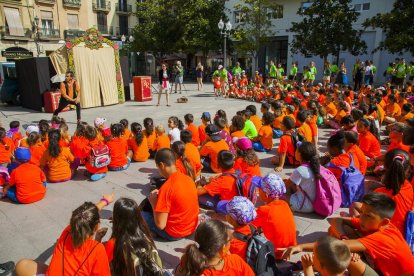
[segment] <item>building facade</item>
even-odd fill
[[[269,14],[272,22],[272,30],[275,35],[270,38],[270,42],[261,47],[258,57],[258,66],[262,72],[266,70],[270,60],[282,63],[286,69],[290,69],[292,62],[297,62],[299,69],[313,61],[315,62],[319,73],[319,79],[322,79],[323,65],[323,61],[319,56],[314,57],[304,56],[300,54],[294,54],[291,52],[290,45],[295,34],[287,31],[292,26],[292,22],[298,22],[303,19],[296,12],[301,8],[305,8],[312,4],[312,1],[301,0],[276,0],[280,7],[276,10]],[[361,61],[372,60],[377,68],[377,73],[375,77],[375,82],[380,82],[384,80],[383,73],[387,67],[389,62],[394,61],[396,57],[404,57],[408,62],[414,59],[409,53],[401,55],[393,55],[386,51],[380,51],[373,53],[373,51],[385,37],[384,32],[380,29],[365,29],[362,25],[365,20],[374,16],[379,13],[385,13],[391,11],[393,7],[394,0],[354,0],[351,4],[354,9],[361,14],[354,26],[356,30],[364,30],[362,34],[362,39],[367,43],[367,53],[356,57],[347,52],[341,52],[339,56],[339,64],[344,61],[348,72],[348,76],[351,76],[353,64],[358,57]],[[233,7],[241,1],[235,0],[231,0],[226,3],[228,11],[228,17],[235,28],[241,19],[240,13]],[[336,57],[329,55],[328,60],[332,62],[336,61]]]
[[[0,57],[0,61],[12,60],[14,58],[33,56],[46,56],[62,46],[66,40],[83,35],[84,31],[89,28],[95,26],[104,36],[113,40],[121,41],[122,34],[126,37],[125,43],[129,43],[129,36],[132,35],[132,31],[137,23],[137,19],[135,15],[135,1],[131,0],[15,0],[0,0],[0,49],[3,53]]]

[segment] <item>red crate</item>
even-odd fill
[[[61,93],[58,91],[47,91],[43,93],[44,105],[44,109],[46,113],[53,113],[58,107],[61,96]],[[70,110],[70,106],[69,105],[63,109],[62,112],[68,111]]]

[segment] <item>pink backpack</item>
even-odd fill
[[[324,216],[329,216],[333,214],[340,206],[342,202],[341,189],[339,184],[334,174],[328,169],[320,165],[320,171],[321,179],[315,179],[316,190],[316,194],[315,199],[313,202],[311,200],[309,196],[305,191],[301,189],[307,199],[312,202],[313,208],[317,214]],[[309,167],[309,165],[303,164],[305,166]]]

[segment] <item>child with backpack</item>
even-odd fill
[[[225,223],[217,220],[209,220],[200,224],[195,232],[194,241],[186,247],[178,267],[175,273],[176,276],[193,275],[217,276],[222,275],[235,275],[254,276],[255,274],[249,265],[241,258],[235,254],[229,254],[231,235],[231,231]]]
[[[141,124],[135,122],[131,124],[131,132],[129,140],[127,141],[129,150],[128,155],[129,158],[137,162],[142,162],[147,161],[150,155],[147,143],[147,139],[145,138]]]
[[[108,164],[108,169],[112,171],[120,171],[128,169],[131,161],[128,156],[128,145],[126,141],[120,137],[123,135],[123,125],[119,123],[111,125],[111,136],[110,140],[106,143],[110,151],[110,155],[111,159],[109,166]]]
[[[273,144],[272,135],[273,137],[272,127],[271,127],[274,120],[274,115],[270,112],[267,112],[263,113],[262,121],[263,123],[258,133],[258,136],[254,139],[253,146],[254,150],[260,152],[268,152],[272,150]]]
[[[360,165],[360,170],[363,176],[364,175],[365,175],[367,168],[367,163],[368,163],[364,153],[363,152],[359,147],[358,144],[358,135],[356,132],[352,131],[344,131],[345,141],[345,149],[347,153],[351,153],[357,158]]]
[[[276,174],[271,173],[263,178],[258,184],[260,198],[266,205],[262,206],[257,209],[257,218],[251,223],[257,228],[262,228],[265,237],[272,242],[275,250],[277,260],[281,258],[281,252],[276,250],[278,248],[296,245],[296,227],[293,215],[288,203],[282,199],[286,191],[286,187],[282,179]]]
[[[87,126],[85,132],[85,136],[88,140],[88,145],[84,148],[83,155],[85,159],[85,167],[87,171],[87,175],[89,176],[91,181],[97,181],[105,177],[108,170],[108,166],[111,160],[110,158],[109,148],[103,141],[98,138],[97,131],[93,126]]]
[[[302,264],[303,266],[304,276],[315,276],[314,267],[322,276],[337,275],[343,275],[351,262],[351,253],[347,245],[342,241],[329,236],[324,236],[316,241],[313,250],[313,254],[306,254],[301,257]]]
[[[252,146],[252,143],[250,139],[246,137],[241,137],[243,138],[238,139],[236,143],[235,142],[237,155],[234,164],[234,169],[235,169],[242,173],[246,173],[252,176],[261,176],[260,165],[260,161],[257,155]]]
[[[294,165],[297,163],[294,158],[295,154],[295,146],[293,142],[292,136],[295,135],[295,124],[294,120],[290,117],[286,116],[283,119],[281,126],[284,134],[280,138],[280,142],[278,150],[278,154],[272,158],[271,162],[276,165],[275,172],[281,172],[285,164],[290,165]]]

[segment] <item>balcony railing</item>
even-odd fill
[[[92,4],[93,7],[93,11],[97,12],[98,11],[102,11],[108,13],[110,12],[111,8],[111,3],[110,1],[104,2],[106,1],[95,0]]]
[[[122,29],[120,27],[116,27],[116,31],[115,35],[120,36],[124,35],[127,36],[131,35],[133,34],[133,30],[132,28]]]
[[[132,13],[132,5],[128,4],[124,4],[120,2],[115,5],[116,9],[116,11],[117,13],[126,14]]]
[[[37,3],[48,4],[52,5],[55,4],[56,0],[36,0]]]
[[[64,38],[66,39],[70,39],[78,37],[81,37],[85,35],[86,33],[85,31],[77,29],[67,29],[69,30],[64,30]]]
[[[98,31],[102,33],[103,34],[109,34],[109,29],[107,25],[97,25],[98,29]]]
[[[54,39],[60,39],[60,30],[58,29],[43,29],[39,31],[39,38],[45,40],[49,40],[49,39],[53,40]]]
[[[8,39],[6,38],[20,39],[18,38],[25,40],[32,38],[32,30],[28,28],[24,28],[23,31],[23,36],[18,36],[10,34],[10,31],[8,26],[0,26],[0,37],[3,38]]]
[[[81,0],[63,0],[63,4],[65,7],[80,8],[81,4]]]

